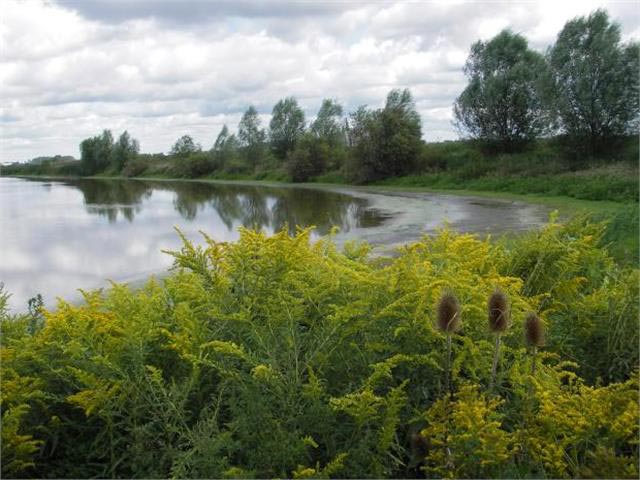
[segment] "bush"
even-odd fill
[[[126,177],[137,177],[142,175],[149,167],[149,160],[143,157],[136,157],[126,162],[124,167],[122,171],[122,175]]]
[[[181,178],[197,178],[211,173],[218,170],[220,168],[220,164],[212,153],[208,152],[195,152],[197,153],[192,153],[185,157],[175,157],[172,166],[172,174]]]
[[[366,244],[348,244],[342,254],[326,239],[312,244],[310,229],[291,237],[283,231],[272,236],[244,229],[238,243],[219,243],[207,238],[204,247],[187,242],[174,255],[177,270],[160,283],[152,279],[138,292],[117,284],[106,294],[86,292],[83,306],[60,302],[56,311],[46,312],[45,327],[30,332],[26,317],[11,317],[2,307],[2,472],[4,476],[107,477],[413,477],[427,473],[442,476],[478,477],[551,476],[555,477],[602,476],[611,467],[617,476],[635,478],[638,468],[637,350],[626,347],[637,343],[637,271],[620,270],[596,244],[601,226],[577,222],[565,226],[556,224],[506,246],[446,231],[402,248],[395,258],[371,258]],[[444,289],[454,289],[462,307],[462,332],[453,336],[452,395],[444,387],[445,336],[434,327],[436,303]],[[509,297],[512,325],[502,336],[503,348],[494,388],[489,386],[494,338],[487,328],[486,299],[498,287]],[[522,321],[528,311],[537,311],[548,328],[548,346],[538,353],[536,374],[531,369],[535,356],[524,347]],[[574,370],[587,372],[583,381]]]
[[[316,137],[311,134],[305,134],[298,142],[294,150],[288,154],[287,161],[287,169],[291,177],[294,182],[305,182],[320,174],[326,169],[329,159],[329,147],[325,140]]]

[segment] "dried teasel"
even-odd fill
[[[544,326],[541,320],[536,313],[530,312],[526,315],[524,328],[525,330],[525,336],[527,344],[532,347],[542,347],[544,344]]]
[[[488,321],[491,332],[496,333],[503,333],[508,327],[510,314],[508,300],[507,296],[500,290],[495,290],[488,299]]]
[[[458,331],[461,325],[461,316],[460,307],[457,298],[450,292],[445,292],[440,299],[437,308],[437,325],[440,330],[448,334]]]

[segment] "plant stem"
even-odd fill
[[[453,389],[451,383],[451,371],[452,341],[452,337],[449,332],[447,335],[447,352],[446,373],[446,377],[445,386],[451,397],[453,397]]]
[[[537,351],[537,347],[534,346],[533,348],[532,357],[532,368],[531,372],[532,376],[535,376],[536,370],[536,361]]]
[[[490,386],[488,389],[493,390],[495,383],[496,379],[499,354],[501,340],[501,336],[498,334],[496,334],[493,361]]]

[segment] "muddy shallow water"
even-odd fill
[[[340,230],[334,240],[341,245],[347,240],[363,240],[374,244],[376,253],[388,253],[396,246],[414,240],[445,225],[459,231],[496,235],[538,227],[546,222],[549,210],[543,206],[510,201],[442,194],[382,191],[363,188],[266,185],[215,182],[84,179],[72,180],[56,180],[0,178],[0,280],[11,294],[10,307],[21,311],[29,298],[40,292],[51,307],[57,295],[71,300],[78,299],[77,288],[96,288],[106,285],[108,279],[120,282],[138,281],[150,274],[166,271],[173,260],[161,250],[180,248],[180,240],[172,227],[178,226],[191,240],[200,241],[200,229],[219,241],[236,240],[241,226],[272,232],[287,226],[292,233],[297,226],[315,226],[314,238],[325,235],[336,225]]]

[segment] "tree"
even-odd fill
[[[312,133],[318,137],[323,139],[329,143],[329,145],[334,146],[344,141],[342,122],[343,108],[337,101],[330,99],[324,99],[316,119],[311,125],[310,129]]]
[[[114,146],[112,152],[112,156],[111,163],[116,171],[122,171],[126,164],[135,159],[139,152],[139,142],[135,139],[131,137],[127,131],[124,131],[120,136]]]
[[[188,157],[191,153],[200,152],[201,148],[200,144],[195,143],[192,137],[188,135],[183,135],[185,136],[180,137],[173,146],[170,153],[179,157]]]
[[[385,107],[381,113],[381,153],[382,161],[378,172],[384,176],[393,176],[404,175],[414,170],[423,144],[422,140],[421,119],[415,107],[415,103],[409,89],[400,90],[395,89],[388,94]]]
[[[229,133],[228,127],[224,125],[214,144],[213,150],[218,168],[222,167],[229,171],[238,172],[238,170],[243,170],[239,164],[238,157],[238,141],[235,135]]]
[[[113,137],[110,130],[103,130],[101,135],[86,139],[80,143],[81,161],[81,170],[84,175],[92,175],[103,171],[109,166],[112,157],[113,143]]]
[[[562,128],[575,143],[587,146],[591,151],[605,146],[613,138],[636,132],[639,110],[639,59],[640,49],[638,43],[621,45],[620,25],[610,22],[606,11],[598,10],[586,17],[580,17],[568,22],[559,34],[556,42],[546,55],[551,69],[553,90],[550,100]]]
[[[303,134],[305,125],[305,118],[304,113],[298,105],[297,100],[293,97],[288,97],[279,101],[274,107],[272,113],[272,118],[270,124],[270,138],[271,146],[276,156],[281,159],[285,159],[287,155],[294,147],[299,137]]]
[[[214,143],[213,150],[218,152],[223,150],[230,136],[228,128],[225,124],[216,139]]]
[[[465,66],[464,71],[469,79],[469,84],[455,102],[454,112],[459,130],[474,138],[483,140],[507,150],[516,148],[534,139],[546,131],[549,124],[542,98],[542,87],[545,76],[545,62],[541,55],[529,49],[525,38],[508,30],[504,30],[487,43],[479,41],[473,45]]]
[[[251,105],[244,114],[238,126],[238,135],[239,145],[242,149],[247,164],[252,170],[261,161],[264,155],[264,150],[265,134],[264,130],[260,128],[260,119],[257,110]]]
[[[327,141],[322,138],[317,137],[311,133],[307,132],[301,136],[294,149],[288,156],[287,168],[294,182],[304,182],[324,172],[329,161],[330,151]]]
[[[348,175],[356,182],[363,183],[387,177],[407,174],[414,170],[422,147],[421,133],[421,121],[411,94],[408,89],[393,90],[388,94],[385,108],[371,111],[362,106],[349,117],[348,141],[352,147]]]

